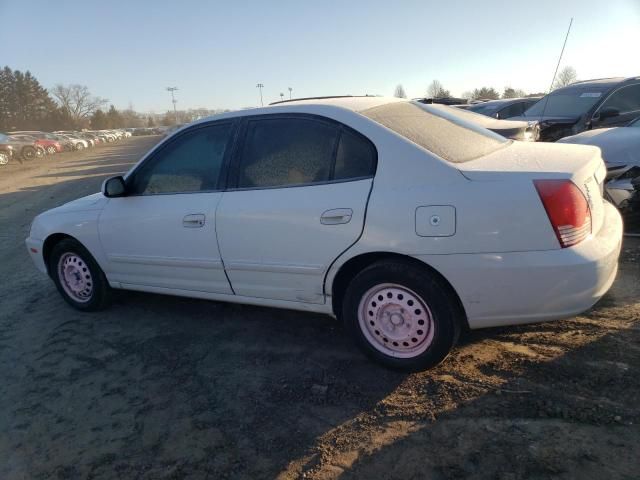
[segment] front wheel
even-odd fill
[[[359,347],[369,356],[385,366],[406,371],[418,371],[432,367],[444,360],[458,339],[463,314],[451,289],[436,275],[427,269],[408,262],[394,261],[380,261],[366,268],[353,279],[347,288],[343,305],[343,316],[347,329]]]
[[[76,150],[79,151],[83,150],[84,149],[84,145],[82,143],[78,143],[76,146]]]
[[[110,299],[111,289],[103,272],[91,254],[78,242],[72,239],[65,239],[54,245],[49,261],[49,272],[58,290],[66,302],[78,310],[87,311],[97,311],[107,307]]]
[[[6,152],[0,151],[0,165],[4,165],[8,164],[10,156],[9,158],[9,156]]]
[[[51,155],[56,153],[57,151],[55,147],[51,146],[47,147],[47,153]]]

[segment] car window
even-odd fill
[[[219,188],[219,181],[225,155],[229,142],[232,128],[231,124],[218,124],[195,129],[182,135],[171,141],[138,169],[134,172],[129,188],[131,193],[141,195],[175,193],[184,193],[215,190]]]
[[[333,179],[340,180],[365,177],[374,175],[376,166],[377,155],[375,148],[370,141],[362,136],[345,130],[341,135],[336,157]]]
[[[239,164],[238,188],[262,188],[316,183],[329,181],[333,162],[335,146],[339,131],[337,127],[321,121],[299,118],[252,119],[248,122],[245,140]]]
[[[640,111],[640,84],[636,84],[623,87],[612,94],[604,103],[601,108],[611,107],[619,110],[621,114],[637,111]]]
[[[640,128],[640,117],[637,118],[630,122],[629,127],[633,127]]]
[[[508,118],[522,115],[523,109],[524,104],[522,102],[518,102],[510,105],[504,108],[498,112],[498,119],[506,119]]]

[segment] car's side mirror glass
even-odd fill
[[[109,198],[120,197],[124,196],[126,193],[126,185],[124,180],[122,176],[117,176],[108,179],[104,181],[102,188],[102,192],[104,196]]]
[[[613,107],[605,107],[600,110],[599,115],[596,119],[603,120],[609,118],[619,116],[621,112],[617,109]]]

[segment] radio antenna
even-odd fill
[[[566,45],[569,36],[573,21],[573,17],[571,17],[570,22],[564,41],[561,51],[554,73],[549,89],[549,93],[551,93],[555,80],[557,73]],[[546,96],[545,102],[541,116],[541,118],[543,117],[547,106],[548,100],[548,96]]]

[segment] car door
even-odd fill
[[[624,86],[614,91],[598,108],[594,114],[592,124],[593,128],[598,128],[618,126],[624,126],[640,114],[640,83]],[[605,118],[601,118],[600,113],[607,108],[612,108],[618,111],[618,115]]]
[[[109,199],[99,219],[99,235],[109,263],[107,269],[109,279],[127,286],[142,286],[202,292],[233,293],[224,272],[217,244],[215,215],[226,179],[226,167],[235,127],[229,120],[194,127],[170,139],[159,149],[154,152],[127,177],[127,196]]]
[[[244,296],[312,303],[324,302],[323,285],[325,273],[333,261],[359,238],[363,229],[366,207],[377,162],[376,149],[368,139],[345,126],[318,116],[283,115],[266,115],[246,118],[233,167],[232,182],[219,204],[216,220],[219,244],[227,273],[235,293]]]

